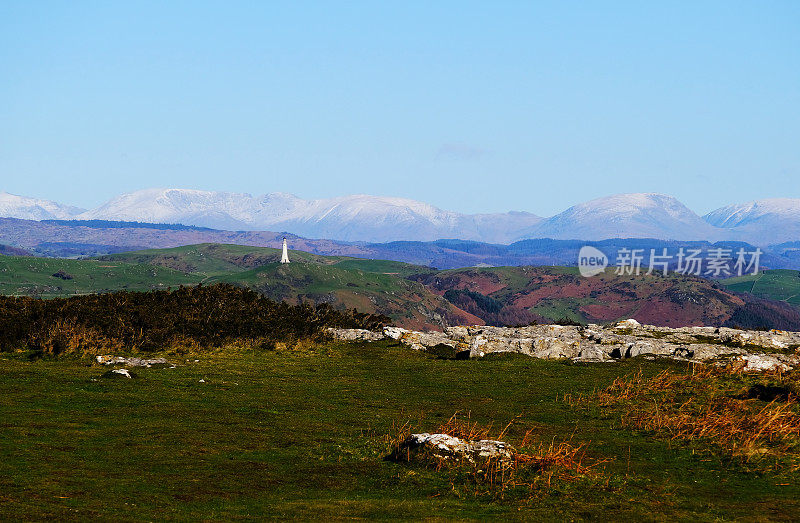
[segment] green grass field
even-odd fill
[[[800,271],[782,269],[765,271],[755,275],[750,275],[721,280],[721,284],[734,291],[751,293],[757,296],[784,301],[793,305],[800,306]]]
[[[173,269],[145,264],[136,264],[107,261],[59,259],[7,256],[0,256],[0,295],[31,295],[45,297],[65,296],[119,290],[144,291],[154,289],[164,289],[173,286],[198,284],[202,279],[201,275],[184,273]]]
[[[560,299],[545,299],[530,310],[547,318],[562,319],[566,319],[585,324],[587,320],[580,312],[580,306],[591,303],[590,299],[570,298],[564,298]]]
[[[383,342],[364,345],[336,345],[253,353],[230,349],[191,355],[167,355],[178,367],[134,370],[136,379],[102,379],[105,368],[75,359],[29,361],[0,354],[0,519],[227,520],[237,518],[345,519],[350,518],[563,520],[567,519],[642,520],[793,520],[800,514],[800,483],[796,472],[773,471],[735,462],[647,433],[621,427],[616,413],[570,407],[563,395],[589,394],[642,367],[648,376],[666,368],[685,372],[684,364],[630,360],[615,364],[579,365],[514,356],[471,361],[442,360]],[[406,421],[419,431],[432,431],[457,411],[481,424],[493,424],[496,432],[513,419],[505,439],[517,445],[529,429],[537,442],[566,441],[588,444],[587,460],[608,460],[598,477],[543,484],[524,496],[500,496],[479,492],[447,471],[388,461],[389,440]]]

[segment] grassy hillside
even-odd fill
[[[316,303],[327,303],[339,308],[356,308],[361,312],[386,314],[410,328],[436,328],[445,323],[473,323],[481,321],[461,311],[420,284],[406,280],[404,277],[427,269],[399,262],[320,256],[300,251],[290,251],[291,265],[280,266],[280,249],[214,244],[202,244],[193,246],[141,251],[104,256],[96,260],[76,260],[5,256],[0,258],[0,294],[34,296],[47,298],[119,290],[147,290],[205,283],[230,283],[254,289],[271,298],[296,303],[306,300]]]
[[[768,270],[755,275],[750,275],[722,280],[721,284],[729,289],[739,292],[746,292],[761,297],[783,301],[796,306],[800,306],[800,271],[788,270]]]
[[[165,249],[153,249],[102,256],[98,260],[130,263],[147,264],[164,267],[187,273],[193,273],[206,277],[238,272],[257,267],[265,264],[280,261],[281,249],[221,244],[199,244]],[[318,256],[301,251],[291,251],[291,259],[301,263],[333,264],[343,258]]]
[[[294,262],[286,265],[270,263],[251,270],[210,278],[209,283],[222,282],[240,285],[253,289],[275,300],[284,300],[294,303],[306,300],[316,303],[327,303],[337,306],[357,309],[362,312],[384,314],[409,327],[418,328],[440,325],[445,321],[449,324],[456,323],[474,323],[476,319],[468,316],[420,284],[405,279],[395,274],[363,271],[357,268],[362,260],[354,260],[343,265]],[[381,264],[369,263],[369,268],[381,270]]]
[[[479,320],[459,310],[418,283],[403,278],[428,269],[399,262],[316,255],[300,251],[290,251],[291,264],[285,265],[278,263],[282,252],[278,249],[216,244],[202,244],[193,246],[141,251],[105,256],[100,259],[107,261],[148,264],[185,272],[207,283],[224,282],[251,288],[275,300],[285,300],[295,303],[306,300],[316,303],[328,303],[337,307],[356,308],[361,312],[386,314],[406,326],[416,328],[440,327],[444,323],[473,323]]]
[[[320,346],[302,350],[200,352],[179,358],[166,354],[177,368],[132,369],[135,379],[102,377],[108,369],[71,359],[28,361],[0,354],[0,520],[80,519],[121,520],[343,519],[552,520],[795,520],[800,509],[800,483],[796,469],[774,467],[756,451],[749,461],[734,460],[703,440],[688,442],[621,424],[624,414],[590,401],[585,408],[567,398],[590,397],[620,377],[642,371],[645,379],[665,369],[680,375],[692,371],[677,363],[628,360],[615,364],[578,365],[513,356],[471,361],[443,360],[386,343]],[[585,447],[584,464],[603,462],[589,474],[562,474],[552,465],[535,475],[532,484],[500,490],[474,482],[468,474],[385,460],[402,426],[417,432],[434,432],[457,411],[496,436],[512,421],[502,439],[526,450],[563,442]],[[734,375],[731,397],[763,378]],[[735,400],[759,409],[768,405],[762,399]],[[695,399],[699,410],[708,404],[702,394]]]
[[[199,244],[166,249],[154,249],[103,256],[97,259],[108,261],[118,261],[130,263],[144,263],[207,276],[214,276],[252,269],[268,264],[280,262],[281,249],[223,244]],[[340,256],[323,256],[301,251],[290,250],[289,254],[291,262],[304,264],[335,265],[342,269],[352,269],[368,272],[397,275],[408,275],[428,270],[427,268],[396,261],[363,259]]]
[[[45,297],[51,297],[121,290],[141,291],[155,289],[163,289],[171,286],[192,285],[202,281],[200,275],[182,273],[173,269],[150,265],[90,260],[78,260],[9,256],[1,256],[0,261],[0,295],[25,295]]]
[[[674,274],[664,277],[655,275],[619,276],[611,269],[593,278],[582,278],[574,267],[502,267],[458,269],[439,271],[400,262],[317,255],[300,251],[290,251],[291,264],[279,265],[279,249],[219,244],[202,244],[186,247],[140,251],[104,256],[97,260],[63,260],[11,257],[0,257],[0,292],[48,297],[123,289],[142,290],[190,284],[224,282],[251,288],[271,298],[296,303],[304,300],[388,315],[401,325],[413,329],[433,328],[448,324],[475,324],[514,325],[565,320],[581,323],[603,323],[631,317],[645,323],[673,326],[707,324],[756,328],[769,327],[800,330],[800,310],[779,302],[758,301],[742,292],[798,304],[800,280],[796,271],[769,271],[759,275],[720,282]]]

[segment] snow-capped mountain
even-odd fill
[[[69,219],[83,212],[84,209],[64,205],[51,201],[20,196],[4,192],[0,192],[0,216],[5,217],[33,220],[60,219]]]
[[[258,196],[248,194],[181,189],[147,189],[121,195],[92,210],[86,211],[54,202],[0,193],[0,216],[37,220],[50,219],[92,219],[162,223],[177,223],[238,231],[284,231],[306,237],[348,241],[383,242],[402,240],[430,241],[440,239],[458,239],[497,243],[510,243],[517,240],[542,238],[588,240],[623,238],[648,238],[670,240],[742,241],[763,246],[800,240],[800,199],[778,198],[726,206],[701,218],[673,197],[652,193],[620,194],[580,203],[546,220],[525,211],[491,214],[464,214],[443,210],[426,203],[404,198],[362,195],[307,200],[287,193],[274,193]]]
[[[97,208],[80,214],[79,219],[93,219],[163,223],[177,223],[232,230],[251,229],[250,225],[258,211],[258,202],[248,194],[203,191],[186,189],[146,189],[120,195]]]
[[[705,220],[714,226],[726,229],[732,235],[741,240],[759,244],[774,244],[791,241],[796,241],[800,239],[800,199],[784,198],[774,198],[729,205],[716,210],[704,216]]]
[[[596,199],[576,205],[528,230],[520,238],[541,238],[564,239],[599,240],[617,238],[650,238],[670,240],[720,240],[721,233],[676,199],[666,195],[650,193],[618,194],[617,195]]]
[[[468,215],[442,210],[428,204],[404,198],[356,195],[328,199],[306,200],[284,193],[273,193],[257,197],[245,194],[178,189],[149,189],[122,195],[93,210],[80,214],[79,219],[95,219],[186,224],[233,230],[263,230],[286,231],[303,236],[351,241],[433,240],[443,238],[468,239],[500,243],[512,240],[523,230],[542,220],[531,213],[512,213],[485,215]]]

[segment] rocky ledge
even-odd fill
[[[329,329],[330,334],[336,339],[352,341],[373,341],[391,338],[413,349],[440,353],[449,350],[457,358],[478,358],[497,353],[518,353],[545,359],[569,359],[586,362],[610,362],[638,356],[649,357],[666,357],[675,359],[704,362],[716,360],[738,364],[745,370],[789,370],[800,364],[800,333],[773,330],[769,331],[755,331],[710,327],[690,327],[674,328],[643,325],[635,320],[630,319],[608,326],[592,325],[584,326],[538,325],[517,328],[482,326],[460,326],[447,328],[442,332],[417,332],[395,327],[387,327],[381,332],[346,329]]]

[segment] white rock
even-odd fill
[[[132,367],[144,367],[148,368],[154,365],[168,365],[169,363],[166,359],[162,358],[147,359],[143,359],[135,357],[127,358],[119,356],[105,355],[95,357],[97,362],[103,365],[124,365]]]
[[[375,332],[364,329],[348,329],[328,328],[327,331],[334,339],[345,341],[376,341],[384,339],[387,336],[382,332]]]
[[[389,338],[396,340],[399,340],[404,334],[409,332],[408,330],[397,327],[390,326],[386,326],[383,331],[384,335]]]
[[[791,370],[791,367],[782,362],[774,356],[762,354],[746,354],[737,358],[740,360],[745,362],[744,370],[763,371],[768,371],[775,370],[786,371]]]
[[[473,441],[461,439],[447,434],[439,433],[433,434],[421,433],[412,435],[403,443],[404,447],[414,450],[424,450],[430,452],[435,457],[445,460],[474,462],[492,459],[505,460],[511,460],[513,453],[513,448],[505,442],[494,440],[479,440]]]

